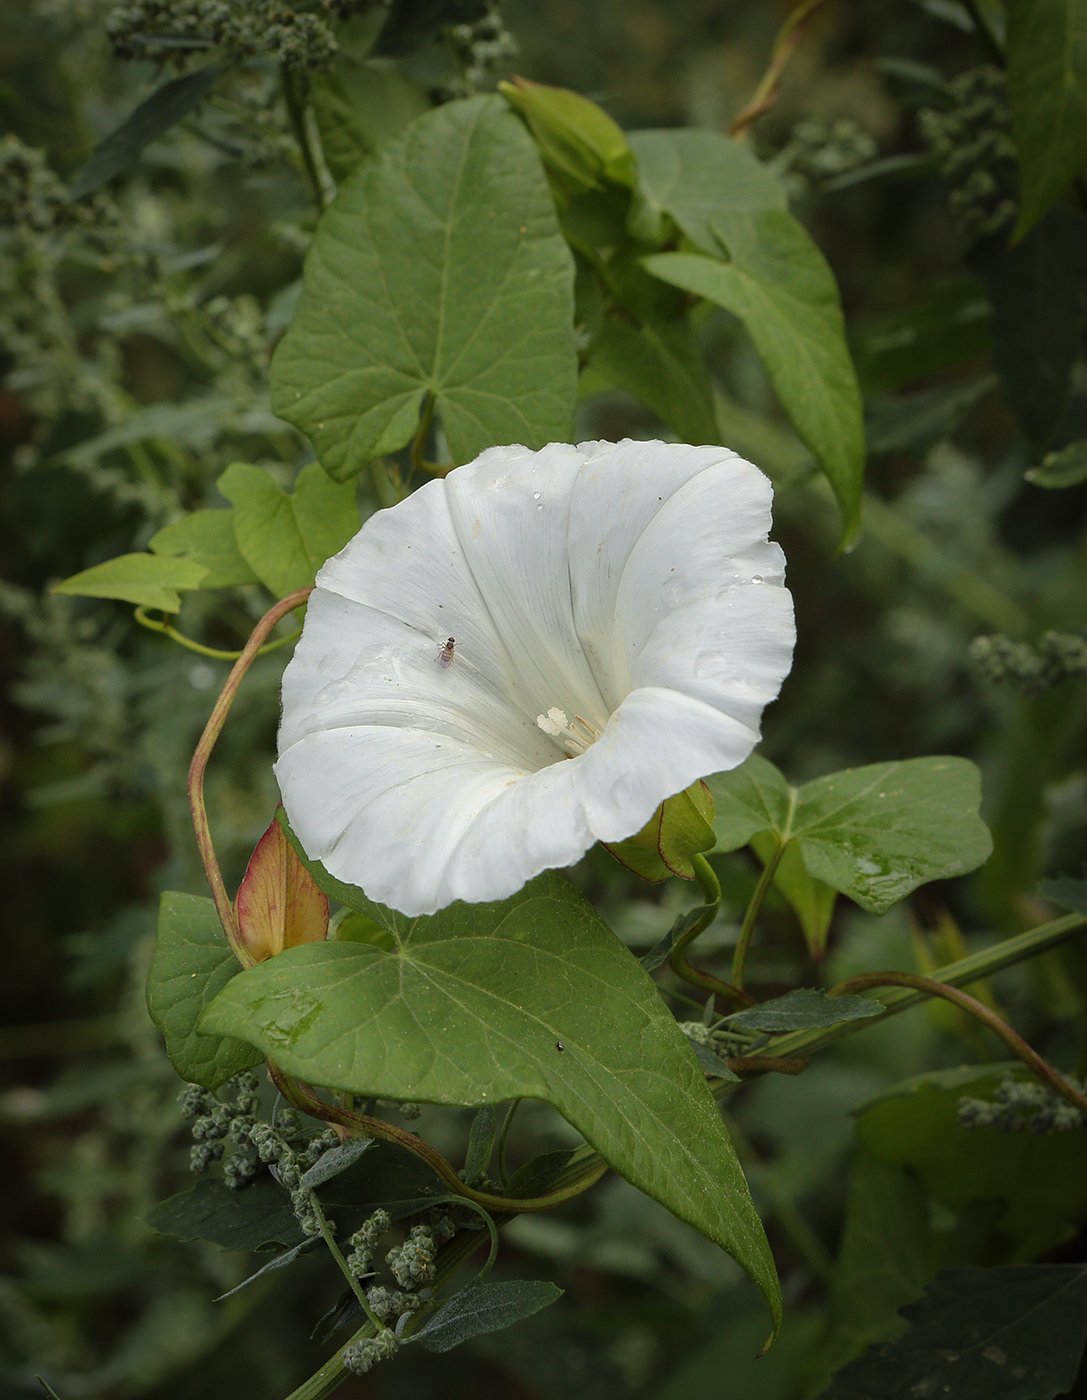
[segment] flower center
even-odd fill
[[[570,757],[575,757],[585,752],[601,735],[602,729],[576,714],[571,722],[563,710],[553,706],[547,712],[536,717],[536,724],[545,734],[558,740],[565,749]]]

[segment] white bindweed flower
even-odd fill
[[[475,902],[507,898],[541,870],[573,864],[596,840],[615,843],[640,830],[661,801],[708,774],[739,765],[758,741],[761,711],[777,693],[791,663],[795,627],[781,549],[768,541],[772,488],[759,469],[724,448],[628,441],[492,449],[374,517],[319,573],[301,637],[284,677],[277,774],[287,815],[305,850],[337,877],[407,915],[429,914],[456,900]]]

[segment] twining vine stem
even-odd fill
[[[676,941],[669,954],[669,964],[675,974],[690,984],[727,998],[737,1007],[744,1008],[755,1005],[754,999],[740,989],[691,964],[686,957],[686,950],[700,934],[713,923],[719,911],[721,900],[720,882],[706,857],[697,853],[691,856],[692,865],[706,901],[700,910],[694,911],[698,916]]]
[[[857,975],[832,988],[827,996],[833,997],[864,992],[882,986],[900,986],[916,989],[951,1002],[978,1020],[995,1034],[1043,1081],[1082,1112],[1087,1115],[1087,1097],[1067,1081],[990,1007],[964,991],[923,975],[897,971],[876,971]]]
[[[257,624],[229,674],[193,755],[188,776],[188,791],[194,829],[202,863],[220,921],[232,949],[244,968],[254,965],[255,960],[242,940],[233,905],[227,892],[211,838],[204,799],[204,777],[209,758],[243,679],[270,632],[281,618],[306,602],[313,589],[309,586],[285,597],[270,608]]]

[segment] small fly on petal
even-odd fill
[[[443,646],[438,658],[443,668],[449,667],[452,663],[454,659],[455,637],[449,636]]]

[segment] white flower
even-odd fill
[[[319,573],[301,637],[284,677],[277,775],[288,817],[307,854],[375,900],[412,916],[430,913],[456,900],[475,902],[507,898],[538,872],[576,861],[597,840],[614,843],[640,830],[661,801],[703,776],[741,764],[758,740],[760,715],[789,671],[795,630],[781,549],[767,540],[773,491],[761,471],[724,448],[627,441],[492,449],[374,517]]]

